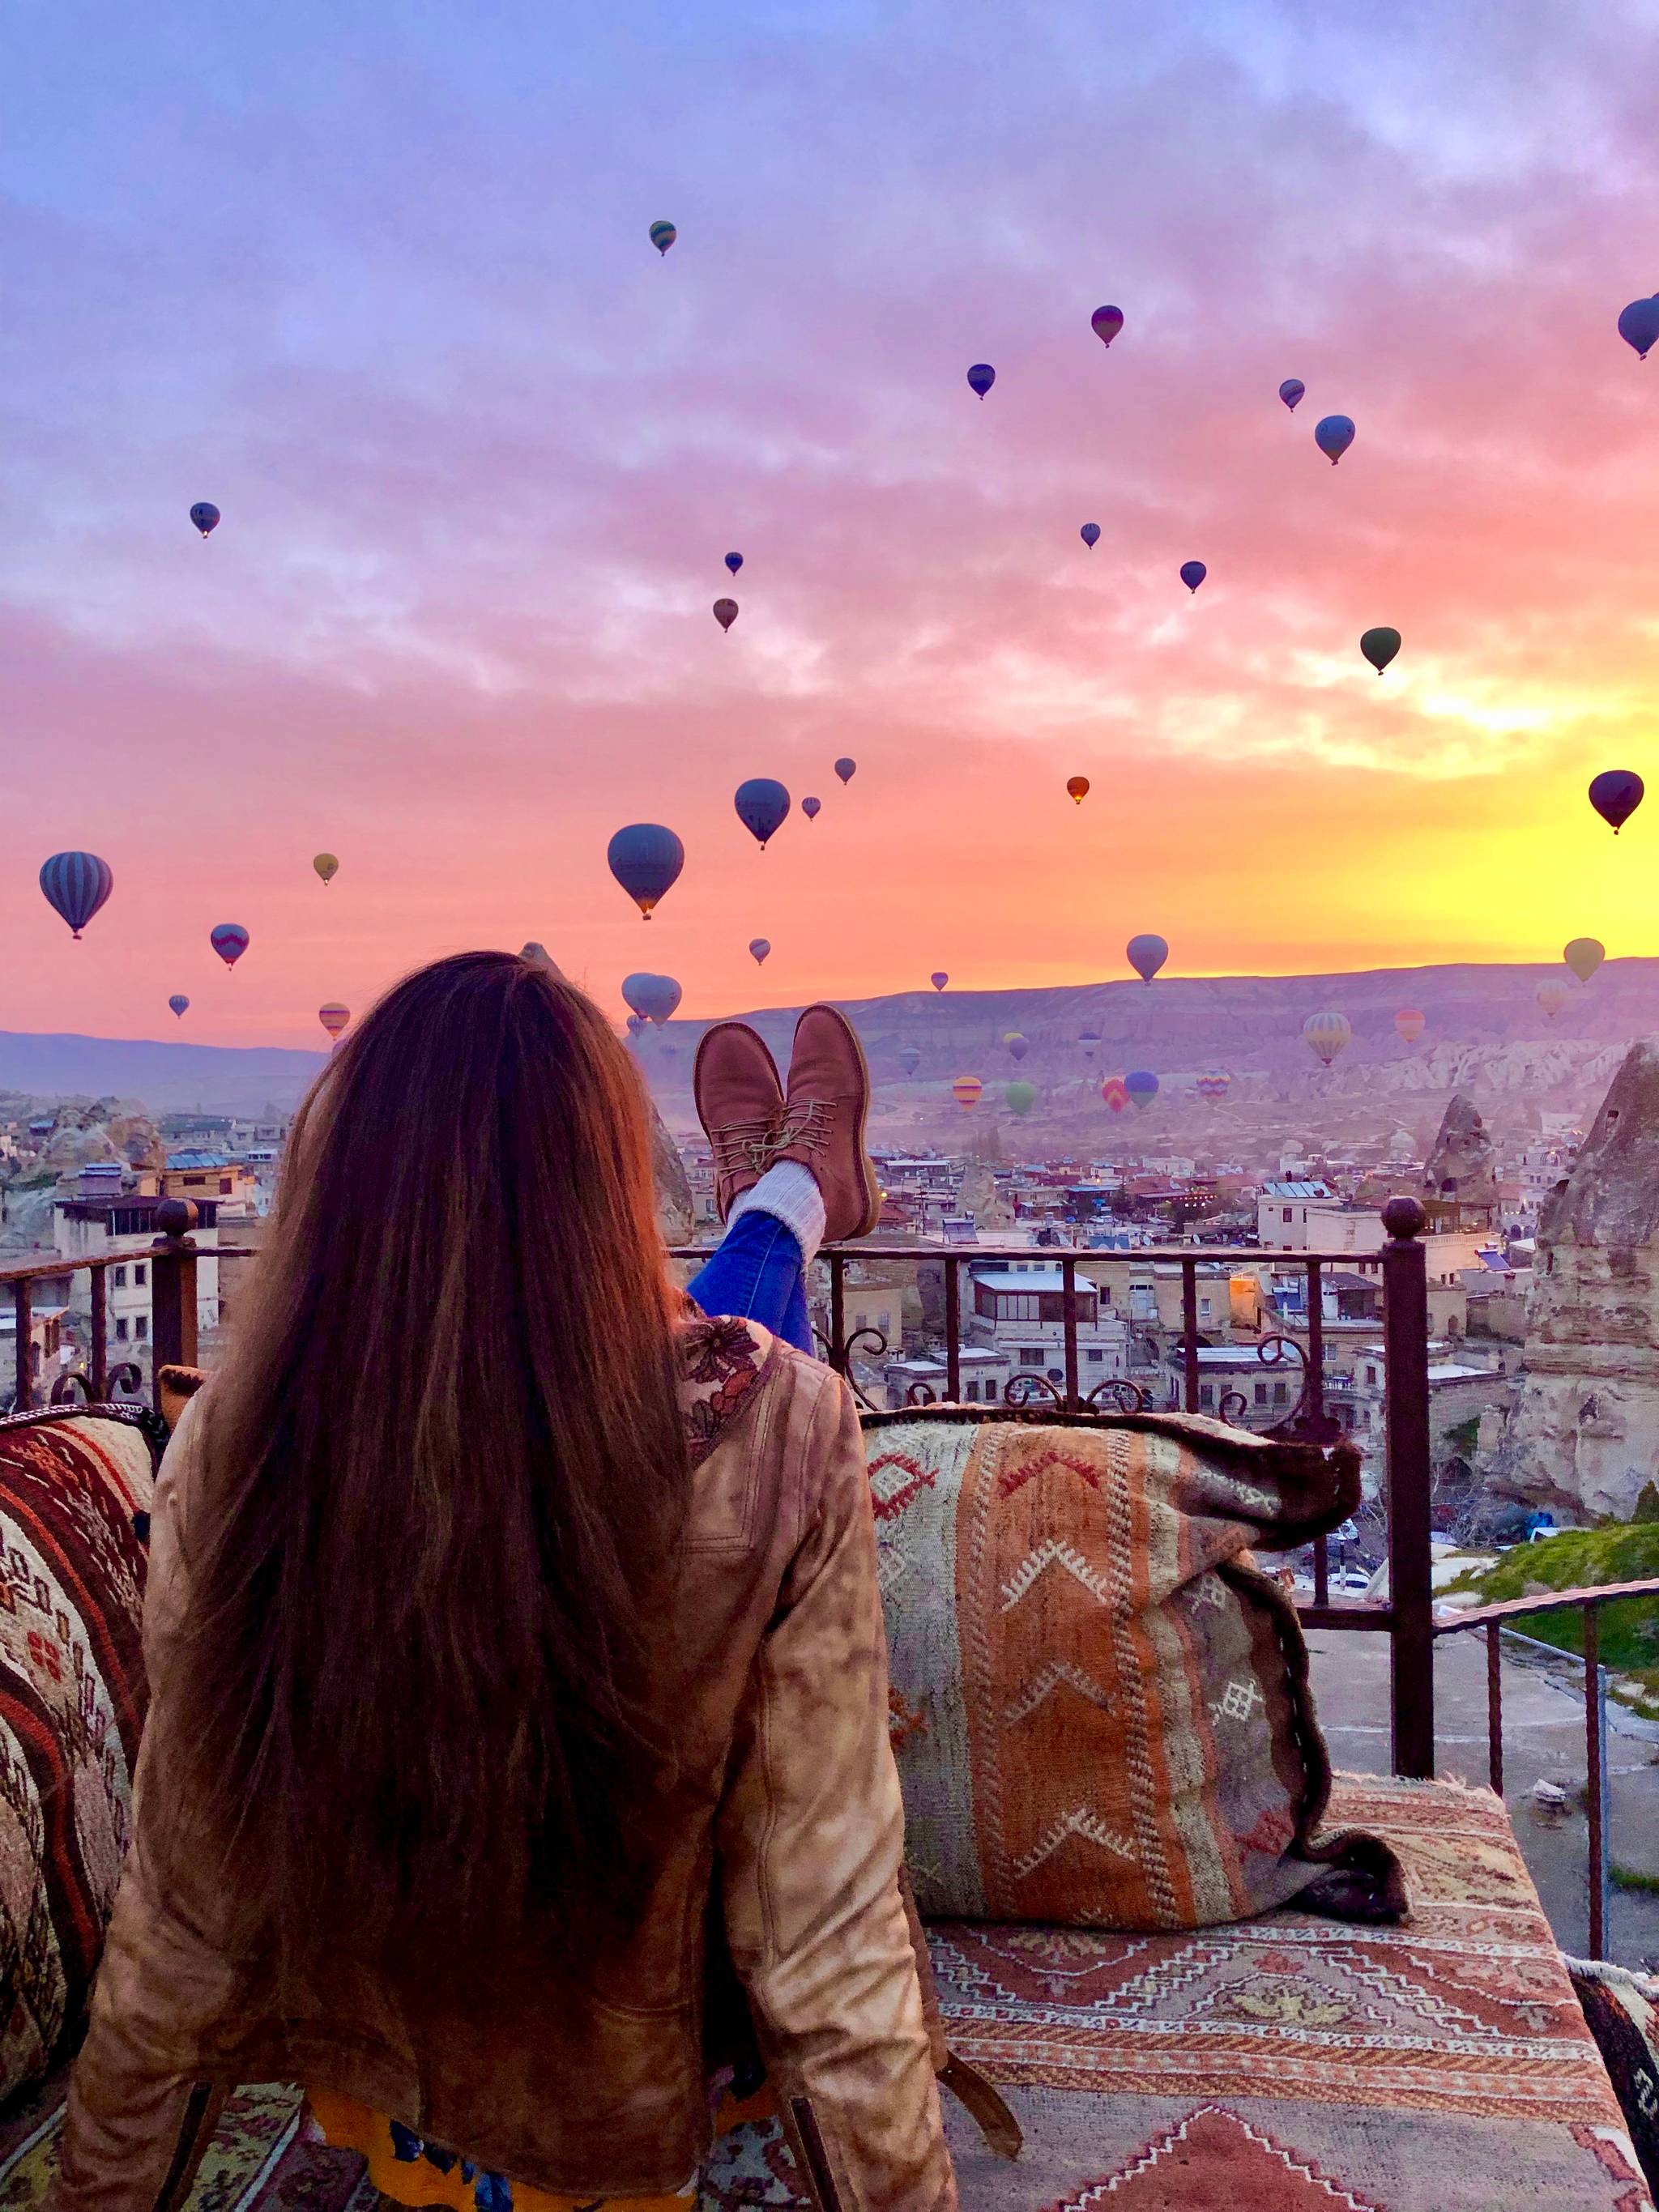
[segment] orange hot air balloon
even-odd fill
[[[1414,1044],[1425,1025],[1425,1017],[1422,1012],[1414,1009],[1401,1009],[1395,1017],[1395,1025],[1399,1035],[1407,1045]]]
[[[1067,780],[1066,789],[1075,803],[1079,805],[1091,789],[1090,779],[1081,775],[1073,775]]]
[[[351,1018],[350,1012],[343,1003],[329,1001],[319,1009],[318,1019],[331,1038],[337,1039],[349,1024]]]
[[[1114,1114],[1121,1114],[1130,1103],[1130,1095],[1122,1077],[1118,1075],[1109,1075],[1103,1079],[1101,1087],[1102,1100]]]
[[[966,1075],[957,1078],[952,1086],[953,1095],[960,1106],[966,1109],[975,1107],[981,1096],[983,1086],[982,1080],[975,1076]]]

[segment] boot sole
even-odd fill
[[[851,1045],[862,1080],[862,1100],[854,1134],[860,1179],[866,1203],[860,1226],[850,1233],[853,1238],[870,1235],[878,1223],[882,1199],[865,1142],[872,1089],[867,1061],[855,1028],[838,1008],[820,1005],[819,1010],[832,1014],[842,1029]]]

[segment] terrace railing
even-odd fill
[[[1435,1619],[1431,1583],[1428,1316],[1422,1208],[1412,1199],[1395,1198],[1382,1211],[1387,1241],[1382,1251],[1389,1598],[1381,1601],[1332,1602],[1324,1540],[1316,1547],[1313,1600],[1297,1608],[1305,1626],[1389,1637],[1392,1766],[1398,1775],[1429,1778],[1434,1772],[1434,1651],[1438,1637],[1482,1630],[1487,1639],[1491,1782],[1501,1794],[1503,1777],[1500,1638],[1528,1615],[1583,1607],[1590,1859],[1590,1953],[1600,1957],[1605,1937],[1608,1857],[1605,1670],[1600,1665],[1596,1622],[1600,1607],[1621,1597],[1659,1595],[1659,1581],[1553,1593]],[[1200,1410],[1200,1269],[1261,1264],[1261,1248],[1168,1247],[1120,1254],[983,1244],[968,1248],[867,1240],[822,1253],[830,1279],[827,1358],[848,1375],[855,1352],[872,1358],[890,1349],[877,1330],[846,1328],[848,1265],[875,1260],[942,1268],[945,1397],[960,1399],[963,1271],[989,1260],[1057,1264],[1061,1281],[1062,1380],[1032,1372],[1014,1374],[1003,1393],[1011,1403],[1047,1399],[1066,1413],[1133,1410],[1146,1401],[1139,1385],[1116,1377],[1083,1391],[1079,1340],[1079,1267],[1092,1259],[1178,1267],[1182,1288],[1180,1401],[1185,1411]],[[15,1409],[33,1408],[42,1387],[32,1346],[34,1288],[44,1279],[90,1275],[89,1344],[84,1367],[59,1373],[50,1387],[51,1403],[100,1402],[142,1391],[140,1367],[109,1358],[108,1270],[136,1257],[131,1249],[0,1265],[0,1285],[9,1291],[16,1332]],[[175,1199],[156,1207],[157,1236],[149,1250],[152,1368],[198,1361],[198,1272],[200,1261],[253,1258],[252,1249],[224,1243],[198,1251],[195,1206]],[[1303,1268],[1306,1275],[1305,1342],[1269,1333],[1256,1346],[1263,1370],[1300,1367],[1302,1387],[1296,1404],[1267,1433],[1326,1444],[1344,1434],[1327,1408],[1341,1393],[1326,1376],[1321,1278],[1326,1267],[1352,1268],[1353,1253],[1274,1253],[1275,1269]],[[1244,1393],[1225,1389],[1217,1410],[1235,1420],[1249,1408]],[[675,1259],[705,1259],[708,1247],[675,1249]]]

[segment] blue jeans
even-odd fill
[[[727,1229],[720,1246],[688,1285],[689,1294],[706,1315],[750,1318],[811,1356],[815,1356],[805,1291],[803,1253],[796,1237],[781,1219],[756,1209],[744,1212]]]

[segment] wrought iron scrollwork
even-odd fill
[[[1312,1379],[1304,1351],[1296,1340],[1275,1334],[1264,1338],[1257,1347],[1257,1361],[1268,1369],[1289,1364],[1301,1371],[1301,1388],[1290,1413],[1264,1432],[1279,1440],[1328,1444],[1338,1439],[1342,1432],[1340,1424],[1320,1406],[1310,1403],[1309,1392]]]
[[[1063,1406],[1065,1401],[1062,1391],[1046,1376],[1034,1373],[1023,1373],[1013,1376],[1004,1387],[1003,1403],[1011,1407],[1030,1406],[1035,1395],[1046,1395],[1055,1406]]]
[[[77,1369],[63,1370],[53,1383],[50,1394],[50,1405],[58,1406],[76,1402],[93,1403],[89,1380],[84,1371]]]
[[[860,1404],[871,1412],[884,1411],[870,1396],[850,1370],[854,1350],[866,1339],[872,1340],[867,1357],[877,1359],[888,1352],[889,1346],[884,1333],[872,1324],[856,1330],[844,1340],[838,1360],[830,1341],[823,1332],[815,1328],[813,1333],[825,1363],[835,1366],[848,1382]]]
[[[1218,1404],[1217,1413],[1218,1419],[1226,1425],[1241,1426],[1244,1415],[1248,1413],[1249,1401],[1243,1392],[1239,1390],[1228,1390],[1223,1394]]]
[[[939,1402],[937,1395],[929,1384],[918,1381],[911,1383],[907,1390],[903,1402],[907,1406],[919,1407],[928,1406]]]
[[[1090,1406],[1111,1405],[1121,1413],[1137,1413],[1146,1410],[1148,1402],[1146,1392],[1139,1386],[1126,1378],[1114,1378],[1103,1382],[1088,1394],[1085,1402]]]

